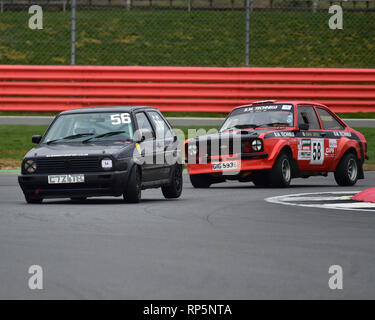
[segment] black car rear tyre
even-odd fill
[[[272,168],[269,173],[269,179],[271,186],[276,187],[287,187],[290,185],[292,173],[292,169],[291,162],[289,156],[285,153],[281,153],[276,160]]]
[[[162,186],[162,192],[165,198],[169,199],[170,198],[179,198],[182,192],[183,184],[183,169],[181,165],[177,163],[173,170],[172,176],[172,180],[170,184],[166,186]]]
[[[125,201],[129,203],[139,203],[141,199],[141,193],[142,185],[141,176],[141,172],[138,166],[135,165],[132,169],[131,173],[129,174],[129,178],[126,189],[123,195]]]
[[[212,183],[212,181],[209,175],[207,174],[197,174],[195,175],[190,175],[190,181],[194,188],[209,188]]]
[[[338,185],[343,186],[352,186],[357,183],[359,170],[357,159],[356,156],[352,153],[346,153],[342,158],[335,170],[334,175],[336,181]]]

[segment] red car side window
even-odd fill
[[[320,125],[316,114],[313,107],[311,106],[298,106],[298,124],[302,124],[304,123],[309,125],[309,129],[320,129]]]
[[[324,109],[317,107],[316,109],[319,115],[323,128],[323,129],[328,130],[344,130],[344,128],[329,112]]]

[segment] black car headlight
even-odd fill
[[[256,152],[257,152],[261,151],[263,147],[263,143],[261,139],[254,139],[251,144],[252,150]]]
[[[113,162],[111,158],[106,157],[101,160],[101,167],[105,170],[109,170],[113,168]]]
[[[37,165],[35,161],[30,159],[31,160],[26,160],[24,163],[24,170],[28,173],[30,174],[35,173],[36,169],[37,169]]]

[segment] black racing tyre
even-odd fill
[[[292,167],[290,157],[285,153],[281,153],[276,160],[272,168],[269,173],[269,179],[271,186],[276,187],[287,187],[290,185],[292,173]]]
[[[352,153],[346,153],[342,158],[336,168],[334,172],[334,176],[336,181],[338,185],[343,186],[352,186],[356,183],[358,179],[358,175],[359,171],[358,164],[356,156]]]
[[[25,199],[27,203],[32,204],[39,204],[43,202],[43,198],[38,198],[27,196],[25,194]]]
[[[252,181],[255,186],[260,187],[266,187],[270,185],[269,178],[269,177],[268,173],[264,173],[262,176],[258,176],[254,177]]]
[[[192,184],[194,188],[209,188],[212,183],[211,177],[207,174],[198,174],[194,175],[189,175],[191,183]]]
[[[166,186],[162,186],[162,192],[165,198],[169,199],[170,198],[179,198],[182,192],[183,184],[183,169],[182,165],[178,164],[177,163],[173,169],[172,176],[172,180],[170,184]]]
[[[86,197],[71,197],[71,199],[70,197],[71,201],[76,202],[82,202],[86,200],[88,198]]]
[[[139,203],[141,199],[141,193],[142,185],[141,176],[141,172],[138,166],[136,164],[132,169],[129,175],[129,178],[125,192],[123,194],[124,200],[129,203]]]

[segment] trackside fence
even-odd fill
[[[272,99],[287,99],[312,100],[325,104],[337,112],[375,112],[375,69],[321,68],[247,68],[243,67],[233,68],[207,67],[153,67],[77,66],[41,66],[19,65],[0,65],[0,111],[59,111],[81,107],[124,105],[149,105],[157,107],[163,112],[213,112],[227,113],[237,106],[250,103],[255,100]]]

